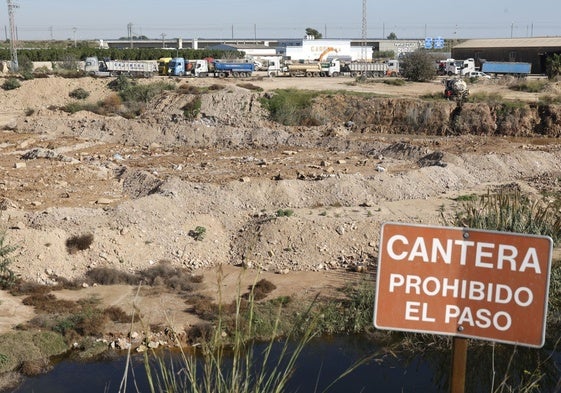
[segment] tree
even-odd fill
[[[397,40],[397,35],[393,32],[391,32],[387,37],[388,40]]]
[[[315,39],[320,39],[322,38],[322,34],[317,30],[309,27],[305,29],[307,37],[308,36],[312,36]]]
[[[421,49],[407,55],[401,61],[400,59],[401,72],[404,77],[412,81],[426,81],[434,79],[436,76],[436,71],[434,66],[434,62],[430,54]]]
[[[552,56],[547,58],[546,63],[546,72],[549,79],[553,79],[558,76],[561,75],[561,54],[553,54]]]

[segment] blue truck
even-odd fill
[[[487,74],[500,75],[511,75],[519,77],[525,77],[531,73],[531,63],[519,62],[504,62],[490,61],[486,61],[482,63],[481,71]]]
[[[255,70],[255,66],[253,62],[236,62],[210,59],[194,60],[190,60],[182,58],[173,58],[168,64],[168,75],[173,76],[185,76],[204,77],[208,76],[221,77],[225,77],[232,76],[237,78],[240,77],[250,77]]]

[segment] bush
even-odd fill
[[[279,209],[278,211],[277,209],[276,216],[279,217],[289,217],[293,215],[294,213],[294,211],[290,209]]]
[[[134,85],[133,81],[129,78],[124,75],[119,75],[119,76],[109,83],[108,86],[111,90],[119,92],[125,91]]]
[[[162,92],[166,90],[171,90],[175,89],[175,85],[168,83],[162,81],[144,85],[132,85],[124,90],[120,91],[120,96],[124,102],[141,103],[147,103],[153,98]]]
[[[200,112],[201,107],[202,105],[202,101],[200,97],[196,96],[191,101],[184,105],[181,109],[183,110],[184,116],[187,120],[191,120],[195,119]]]
[[[402,75],[407,79],[414,81],[428,81],[436,78],[436,72],[433,59],[428,53],[423,50],[418,50],[406,56],[400,63],[402,67]]]
[[[320,121],[312,115],[312,103],[314,98],[320,94],[317,92],[293,89],[288,89],[284,90],[278,90],[272,95],[268,95],[261,100],[262,105],[269,111],[272,120],[287,126],[314,126],[321,125]]]
[[[22,85],[21,84],[18,79],[14,78],[7,78],[2,85],[2,88],[5,90],[12,90],[20,87]]]
[[[69,95],[71,98],[80,99],[80,100],[88,98],[90,94],[89,92],[82,88],[76,88],[69,93]]]
[[[189,232],[189,236],[198,241],[202,241],[205,238],[206,234],[206,228],[201,226],[197,226],[194,230],[190,230]]]
[[[78,251],[82,251],[88,249],[93,242],[94,238],[93,234],[87,234],[81,235],[73,236],[66,241],[66,247],[69,254],[73,254]]]

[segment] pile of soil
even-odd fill
[[[396,86],[380,83],[354,84],[343,78],[253,78],[249,87],[236,80],[174,79],[172,83],[203,88],[217,84],[223,87],[202,93],[200,113],[195,119],[186,118],[183,107],[194,98],[189,89],[168,92],[152,100],[139,118],[127,119],[117,116],[102,116],[83,111],[70,115],[59,108],[74,100],[68,94],[79,87],[91,93],[87,100],[94,103],[111,95],[107,78],[48,78],[25,81],[19,89],[0,92],[2,103],[0,145],[0,223],[6,232],[5,243],[17,246],[11,267],[22,279],[49,285],[65,280],[80,280],[93,268],[106,267],[134,273],[164,261],[204,276],[207,294],[216,295],[216,267],[223,265],[230,276],[243,277],[244,283],[249,283],[262,273],[277,286],[271,295],[321,292],[357,279],[357,265],[374,272],[381,223],[388,221],[443,225],[441,210],[450,218],[457,207],[456,196],[479,193],[514,183],[528,193],[559,189],[561,148],[558,141],[539,134],[559,135],[559,107],[551,104],[546,115],[532,106],[511,112],[508,122],[490,105],[466,104],[460,127],[454,103],[421,101],[419,96],[441,93],[441,82]],[[315,127],[288,127],[271,122],[260,101],[276,89],[295,88],[376,93],[381,98],[363,98],[336,93],[316,99],[311,112],[323,122]],[[109,305],[119,304],[125,309],[132,307],[135,291],[129,287],[89,288],[79,291],[57,292],[57,296],[74,298],[98,295]],[[0,292],[0,333],[32,317],[34,312],[4,292]],[[157,309],[172,312],[178,325],[194,323],[183,302],[168,298],[163,308],[152,291],[143,314],[163,319]],[[534,103],[536,95],[511,91],[499,84],[483,84],[473,89],[496,91]],[[85,249],[69,249],[68,239],[88,235],[92,240]],[[227,285],[232,297],[238,289],[234,278]],[[197,227],[204,228],[204,239],[192,235]]]

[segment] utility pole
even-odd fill
[[[133,24],[129,22],[127,25],[128,37],[129,37],[130,47],[132,50],[133,46],[133,41],[132,28]]]
[[[368,57],[367,54],[367,0],[362,0],[362,43],[361,56],[363,61],[366,61]]]
[[[72,28],[73,34],[74,45],[75,49],[77,47],[77,43],[76,34],[77,28],[75,27]]]
[[[8,11],[9,15],[10,35],[10,50],[12,70],[13,72],[17,72],[19,67],[17,55],[16,35],[15,16],[14,18],[15,10],[19,5],[14,4],[12,0],[7,0]]]
[[[166,34],[164,33],[161,34],[162,40],[162,48],[165,48],[165,40]]]

